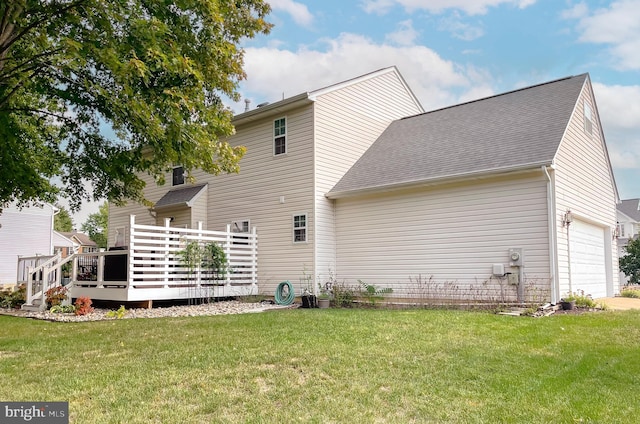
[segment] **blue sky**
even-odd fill
[[[396,65],[425,108],[430,110],[588,71],[591,77],[619,192],[621,198],[640,197],[640,0],[611,1],[519,0],[372,0],[346,1],[272,0],[270,21],[275,25],[270,34],[245,42],[245,70],[248,78],[241,84],[241,93],[255,105],[312,90],[388,66]],[[232,106],[237,113],[244,109],[244,101]]]
[[[256,37],[244,43],[246,79],[240,85],[241,97],[250,99],[253,106],[266,101],[271,102],[352,78],[375,70],[396,65],[426,110],[430,110],[572,75],[588,72],[591,78],[619,193],[622,199],[640,198],[640,0],[606,1],[536,0],[298,0],[271,0],[272,12],[268,20],[275,25],[269,35]],[[88,214],[97,210],[97,202],[86,206],[74,217],[78,228]],[[229,105],[236,113],[244,110],[244,101]]]

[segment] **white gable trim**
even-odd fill
[[[398,70],[396,66],[393,66],[381,69],[377,71],[367,74],[320,89],[309,92],[309,99],[315,101],[319,96],[351,86],[389,73],[393,73],[397,76],[404,88],[411,97],[412,100],[423,114],[425,110]]]
[[[580,94],[577,98],[572,111],[570,120],[565,127],[561,141],[558,146],[552,162],[554,165],[557,156],[569,130],[571,120],[576,112],[581,99],[585,90],[589,89],[589,96],[592,101],[593,114],[597,120],[598,131],[600,135],[600,140],[606,159],[608,165],[608,169],[614,190],[614,196],[617,204],[621,202],[615,180],[610,159],[602,126],[595,96],[588,72],[587,74],[580,93]]]

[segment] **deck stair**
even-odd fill
[[[75,255],[71,255],[63,259],[60,254],[50,256],[39,256],[24,258],[20,258],[19,262],[18,275],[19,284],[22,283],[26,285],[26,300],[22,307],[23,310],[34,311],[41,311],[46,309],[46,302],[45,298],[46,292],[50,289],[63,285],[62,270],[62,266],[73,261]]]

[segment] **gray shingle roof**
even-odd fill
[[[155,209],[172,206],[187,205],[194,200],[197,196],[204,188],[207,184],[199,184],[169,191],[160,199],[155,203],[154,208]]]
[[[91,240],[89,236],[83,233],[75,231],[71,231],[73,232],[59,232],[60,234],[69,239],[75,238],[82,246],[97,246],[97,243],[92,240]]]
[[[461,176],[538,166],[551,163],[556,153],[588,75],[570,77],[394,121],[334,187],[327,195],[334,198],[362,191],[370,191]]]
[[[640,203],[640,199],[628,199],[626,200],[622,200],[620,204],[617,205],[617,209],[621,212],[628,216],[628,217],[640,222],[640,209],[639,211]]]

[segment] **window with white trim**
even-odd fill
[[[592,110],[590,105],[585,101],[584,104],[584,128],[586,133],[588,134],[592,134]]]
[[[250,231],[250,220],[239,220],[237,221],[233,221],[231,225],[231,232],[238,234],[248,234]],[[248,244],[248,236],[240,236],[234,234],[232,243],[235,244],[240,245],[240,244],[244,245]]]
[[[185,180],[184,175],[184,168],[181,166],[175,166],[177,167],[173,167],[172,174],[172,184],[173,186],[180,185],[184,184]]]
[[[294,243],[305,242],[307,241],[307,214],[301,214],[299,215],[293,215],[293,239]]]
[[[287,149],[286,146],[286,118],[282,117],[274,121],[274,155],[281,155],[286,154]]]

